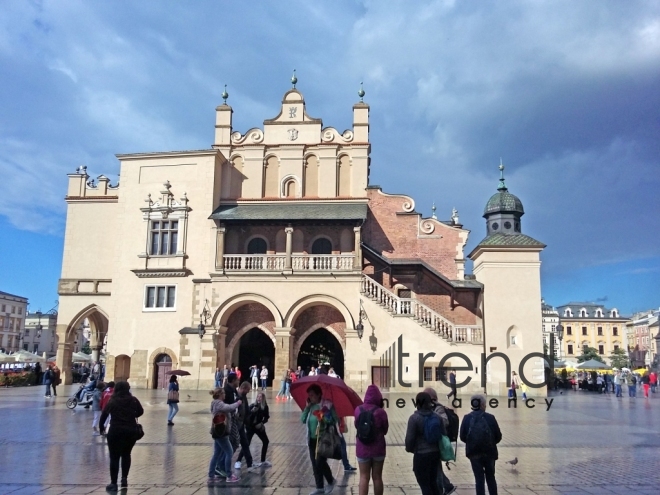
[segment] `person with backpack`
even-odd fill
[[[637,379],[634,373],[630,373],[630,375],[627,380],[629,396],[635,398],[636,396],[636,387]]]
[[[486,412],[486,396],[479,394],[471,396],[470,402],[472,411],[464,417],[460,428],[460,440],[466,444],[466,457],[470,460],[475,479],[476,495],[485,495],[485,483],[487,483],[489,495],[497,495],[497,486],[495,478],[495,463],[498,458],[498,450],[496,445],[501,441],[502,435],[498,424],[494,416]]]
[[[405,450],[413,454],[413,472],[423,495],[442,495],[437,482],[438,471],[440,462],[440,451],[439,447],[442,436],[446,434],[444,426],[438,415],[433,412],[433,402],[429,393],[421,392],[416,396],[415,402],[417,410],[408,420],[405,441]]]
[[[363,405],[357,407],[354,413],[356,432],[356,453],[360,473],[359,488],[359,495],[367,495],[369,491],[369,481],[373,480],[375,495],[383,495],[384,488],[382,476],[384,462],[386,455],[386,444],[385,437],[389,428],[388,417],[386,412],[383,408],[382,394],[376,385],[369,385],[366,392]]]
[[[213,486],[222,481],[221,476],[225,477],[227,483],[234,483],[240,480],[232,471],[231,460],[234,452],[230,441],[231,425],[234,420],[233,413],[241,406],[241,401],[238,400],[231,404],[225,403],[225,389],[218,388],[210,392],[213,398],[210,409],[212,416],[211,436],[214,440],[214,452],[210,462],[208,473],[207,485]],[[217,466],[220,470],[221,475],[215,475]]]
[[[445,407],[438,402],[437,392],[432,388],[426,388],[424,392],[429,394],[433,403],[433,412],[439,416],[442,422],[448,437],[451,442],[457,442],[459,429],[459,419],[453,409]],[[445,495],[449,495],[455,492],[457,489],[446,476],[442,467],[442,459],[439,465],[437,479],[437,483],[441,492]]]

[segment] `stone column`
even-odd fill
[[[291,332],[292,328],[288,327],[277,327],[274,328],[276,340],[275,353],[275,367],[273,381],[273,387],[275,390],[279,390],[284,372],[291,367]]]
[[[216,248],[215,269],[220,272],[224,272],[224,242],[226,229],[222,223],[216,230]]]
[[[224,326],[219,326],[216,333],[215,338],[216,359],[215,366],[222,369],[224,364],[231,365],[226,359],[226,340],[228,327]]]
[[[67,342],[65,337],[66,333],[67,325],[57,325],[57,332],[59,339],[56,356],[56,363],[61,373],[60,377],[63,385],[69,385],[73,383],[72,370],[71,371],[72,363],[73,343]]]
[[[292,270],[292,241],[293,227],[289,226],[285,228],[286,238],[286,255],[285,270]]]
[[[353,269],[362,271],[362,263],[361,240],[361,227],[354,227],[354,237],[355,241],[354,250],[355,255]]]
[[[100,354],[101,348],[102,350],[102,345],[95,345],[91,347],[92,353],[91,355],[92,363],[96,363],[99,362]]]

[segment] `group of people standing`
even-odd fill
[[[653,371],[647,371],[640,377],[634,373],[622,373],[621,371],[617,371],[612,380],[616,397],[623,397],[623,386],[626,385],[628,389],[628,396],[634,399],[637,395],[638,382],[641,386],[645,398],[649,398],[649,391],[655,393],[657,388],[658,380],[658,375]]]

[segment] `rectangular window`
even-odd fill
[[[597,330],[598,336],[602,336],[603,334],[603,328],[599,326],[598,328],[597,326]]]
[[[25,335],[26,337],[29,336],[29,330],[27,327],[25,330]]]
[[[613,336],[618,336],[618,329],[617,327],[613,327]]]
[[[18,314],[21,315],[22,315],[22,309],[20,306],[18,309]]]
[[[151,232],[150,255],[173,255],[177,253],[178,239],[178,221],[152,221],[151,228]]]
[[[29,345],[28,343],[24,343],[23,346],[23,350],[28,351],[28,345]]]
[[[446,369],[444,369],[440,367],[436,367],[435,370],[435,381],[447,380],[447,374]]]
[[[430,367],[424,367],[424,381],[431,381],[432,379],[432,368]]]
[[[598,347],[598,351],[600,355],[603,355],[604,353],[604,347],[603,345],[599,345]]]
[[[148,286],[145,288],[144,309],[174,309],[176,302],[176,286]]]
[[[573,346],[574,345],[571,344],[567,345],[567,353],[570,355],[574,354],[573,353]]]
[[[34,344],[33,351],[34,353],[38,353],[38,348],[39,344]]]
[[[567,336],[568,335],[572,335],[572,327],[570,326],[569,325],[566,329]]]
[[[2,306],[2,312],[6,312],[6,306],[4,303]]]
[[[588,327],[584,326],[582,328],[582,335],[587,335],[587,328]]]
[[[613,347],[615,351],[619,349],[619,345],[614,345]]]

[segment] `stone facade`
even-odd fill
[[[28,299],[23,297],[0,291],[0,349],[6,353],[15,352],[23,348],[22,338],[24,334],[25,324],[25,320],[27,311]]]
[[[98,351],[107,339],[107,378],[129,379],[135,387],[159,387],[167,369],[180,368],[191,373],[180,380],[182,388],[212,387],[214,368],[236,363],[246,377],[251,364],[266,365],[275,388],[287,368],[328,362],[343,373],[343,378],[355,388],[373,382],[392,389],[407,388],[391,378],[399,375],[413,386],[442,385],[426,372],[439,366],[444,355],[461,352],[476,365],[458,373],[472,378],[467,391],[481,390],[479,365],[485,342],[483,281],[464,276],[466,231],[455,216],[449,221],[421,217],[409,196],[387,194],[369,183],[369,106],[361,101],[353,106],[353,128],[341,132],[308,115],[302,94],[295,88],[285,93],[279,114],[242,134],[232,127],[232,108],[225,103],[216,108],[215,140],[211,148],[206,150],[119,155],[121,185],[112,185],[104,175],[92,182],[83,166],[69,176],[66,229],[57,331],[59,340],[57,358],[62,370],[69,369],[74,333],[84,319],[89,320],[92,350]],[[524,275],[531,297],[516,299],[516,309],[503,300],[496,332],[519,312],[519,304],[531,304],[540,324],[538,260],[527,264]],[[398,369],[386,355],[402,338],[411,357]],[[493,287],[510,278],[506,271],[489,276]],[[417,355],[430,349],[437,353],[421,364]],[[462,366],[461,360],[453,356],[445,365]]]

